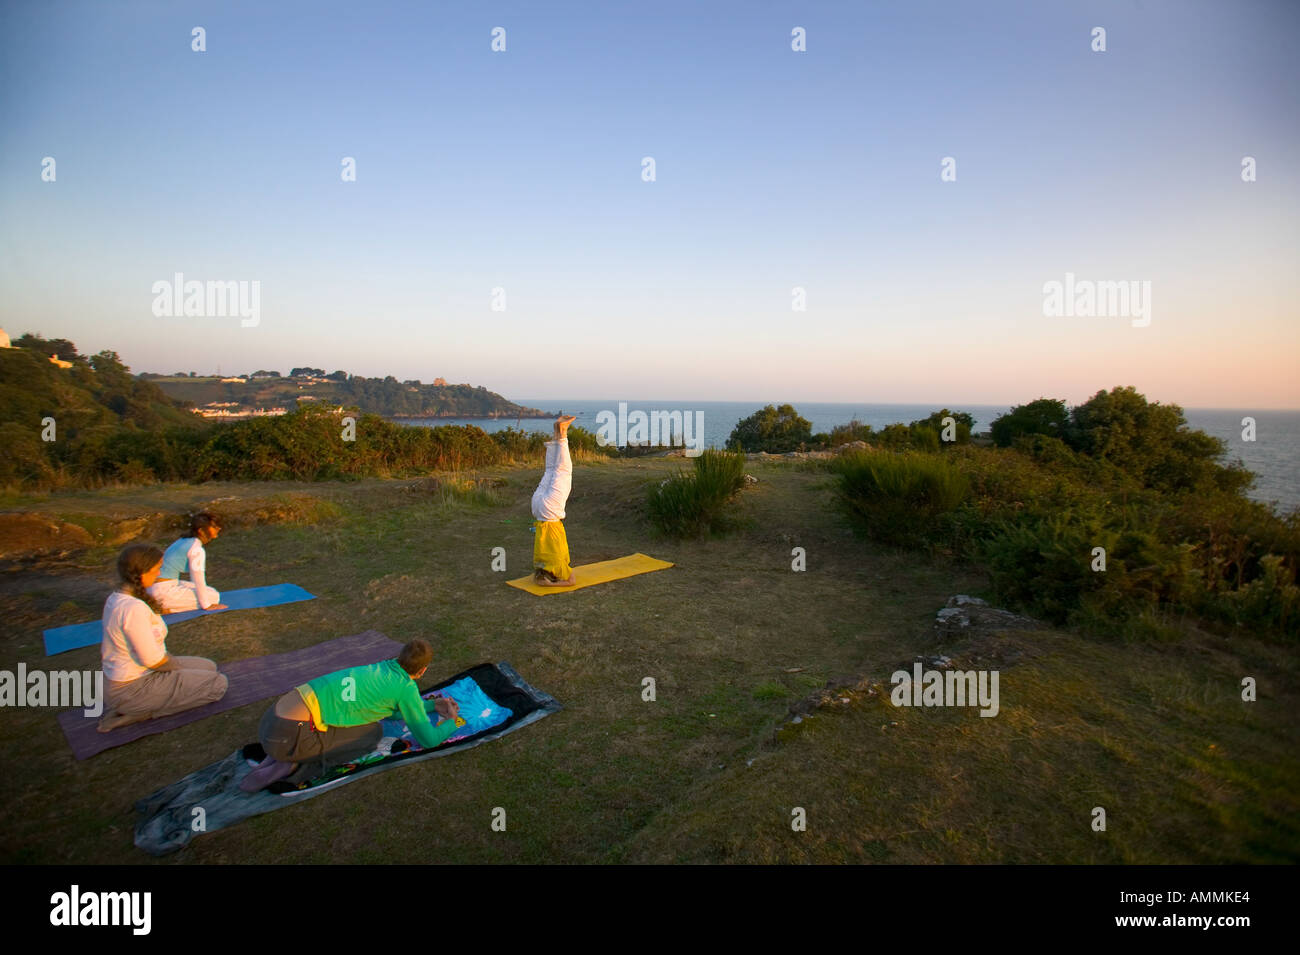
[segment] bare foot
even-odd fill
[[[228,609],[228,605],[222,603],[218,603],[203,609],[210,611],[216,611],[221,610]]]
[[[542,580],[536,582],[541,586],[558,587],[565,587],[574,585],[576,581],[576,573],[572,572],[567,580]]]
[[[563,439],[567,438],[567,431],[571,423],[577,419],[572,415],[561,415],[554,424],[553,429],[555,435],[557,439]]]
[[[98,732],[107,733],[121,727],[146,720],[150,718],[150,714],[120,714],[115,711],[111,714],[104,714],[99,721],[97,726]]]

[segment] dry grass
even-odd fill
[[[740,528],[725,538],[680,543],[655,537],[644,516],[645,489],[680,464],[666,459],[634,459],[578,468],[566,523],[575,563],[642,551],[677,563],[675,568],[573,593],[537,598],[504,585],[531,566],[528,501],[539,474],[533,469],[497,469],[435,482],[381,481],[307,486],[228,485],[62,495],[14,503],[62,517],[168,512],[225,496],[268,503],[275,494],[307,495],[326,504],[271,523],[251,521],[232,528],[209,548],[209,578],[222,589],[292,580],[319,596],[310,602],[202,618],[172,627],[169,648],[222,660],[288,650],[373,627],[396,639],[431,637],[437,653],[429,682],[480,661],[504,659],[567,705],[565,711],[493,744],[447,759],[412,765],[201,838],[168,863],[605,861],[1180,862],[1296,860],[1296,663],[1275,647],[1205,638],[1166,648],[1122,648],[1054,632],[1009,634],[1021,646],[947,644],[948,654],[1009,654],[998,719],[954,710],[897,710],[864,693],[774,737],[790,704],[834,678],[870,674],[885,681],[898,663],[941,649],[930,622],[949,594],[978,591],[983,579],[969,569],[876,548],[851,534],[832,503],[827,475],[779,463],[750,464],[759,481],[739,498]],[[7,772],[0,788],[4,858],[11,862],[155,862],[132,845],[132,801],[252,740],[263,704],[255,704],[76,763],[49,711],[2,711]],[[44,665],[40,629],[98,616],[110,579],[111,549],[104,547],[67,562],[10,573],[0,583],[0,669]],[[91,647],[53,658],[59,669],[93,668],[98,652]],[[1241,704],[1233,687],[1248,673],[1260,680],[1260,703]],[[1095,804],[1109,808],[1108,832],[1092,833],[1088,813]],[[808,809],[808,832],[789,831],[793,806]],[[793,546],[807,549],[808,572],[790,572]],[[509,573],[491,571],[491,550],[506,547]],[[490,831],[491,811],[506,807],[508,832]],[[656,679],[657,702],[642,702],[642,678]]]

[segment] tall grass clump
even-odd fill
[[[471,509],[481,509],[497,507],[504,503],[504,499],[498,488],[498,483],[491,480],[464,476],[458,473],[431,479],[426,482],[431,492],[432,500],[444,511],[466,508]]]
[[[969,494],[969,480],[937,454],[874,452],[858,452],[844,455],[833,463],[832,470],[839,475],[839,497],[853,517],[872,538],[894,546],[914,546],[931,540],[938,530],[942,519],[961,505]]]
[[[665,534],[675,537],[692,537],[724,529],[726,507],[744,485],[744,454],[707,450],[695,459],[693,472],[680,471],[649,490],[648,509],[651,521]]]

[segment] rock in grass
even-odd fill
[[[1046,628],[1043,623],[1034,619],[989,606],[984,600],[966,595],[955,595],[947,600],[947,606],[936,613],[935,629],[942,633],[965,632],[969,631],[994,632],[1001,630],[1036,630]]]

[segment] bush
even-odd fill
[[[921,450],[935,450],[969,443],[974,421],[973,416],[968,413],[951,411],[945,408],[931,414],[925,419],[911,422],[909,426],[913,438],[912,446]],[[945,419],[952,418],[951,438],[945,441],[943,437],[948,428]]]
[[[724,515],[726,506],[744,485],[744,455],[707,449],[695,459],[693,472],[680,471],[649,490],[648,510],[651,521],[664,533],[676,537],[694,537],[710,531],[722,530],[725,526]]]
[[[835,428],[832,433],[833,443],[837,445],[854,440],[862,440],[881,448],[894,451],[913,450],[927,452],[948,451],[956,446],[969,444],[974,418],[968,413],[951,411],[946,408],[906,425],[899,423],[890,424],[877,433],[868,426],[854,421],[849,425]],[[944,420],[948,418],[952,419],[952,440],[943,440],[948,428]]]
[[[1192,618],[1204,624],[1222,623],[1289,638],[1300,637],[1300,511],[1278,517],[1268,506],[1242,496],[1251,476],[1243,468],[1214,463],[1216,440],[1185,428],[1178,409],[1151,404],[1129,388],[1096,397],[1074,418],[1064,437],[1022,428],[1008,448],[945,447],[943,454],[881,453],[847,455],[829,465],[840,474],[839,495],[872,536],[887,543],[943,547],[988,568],[997,600],[1059,624],[1071,624],[1092,632],[1141,639],[1170,639]],[[877,447],[913,447],[930,426],[924,421],[891,426],[875,436]],[[1106,571],[1092,570],[1093,549],[1106,549]]]
[[[1011,447],[1022,436],[1040,435],[1058,439],[1065,438],[1069,417],[1064,400],[1041,398],[1024,405],[1013,407],[1009,412],[994,419],[990,427],[992,439],[999,447]]]
[[[814,440],[818,437],[827,437],[825,443],[832,447],[836,447],[856,441],[871,443],[874,437],[874,432],[871,426],[861,423],[855,417],[848,424],[834,426],[828,436],[814,436]]]
[[[1188,430],[1181,407],[1151,402],[1131,387],[1099,392],[1083,404],[1072,409],[1064,440],[1076,451],[1111,464],[1143,486],[1168,490],[1198,490],[1249,486],[1250,476],[1244,469],[1226,468],[1216,463],[1226,448],[1224,442],[1200,431]]]
[[[48,452],[48,443],[41,440],[40,429],[21,425],[15,422],[0,423],[0,445],[5,451],[0,457],[0,486],[10,487],[35,486],[47,486],[56,480],[56,471]]]
[[[885,543],[900,546],[919,544],[936,538],[942,518],[960,506],[969,494],[970,486],[966,477],[937,455],[857,452],[844,455],[833,463],[832,468],[839,476],[839,496],[849,511],[872,537]]]
[[[1114,535],[1091,520],[1067,512],[1049,517],[1032,516],[1005,524],[983,543],[980,553],[989,569],[992,583],[999,599],[1057,624],[1064,624],[1080,606],[1083,595],[1099,589],[1122,571],[1113,558]],[[1092,547],[1103,546],[1111,557],[1107,572],[1094,572],[1089,568]]]
[[[1017,440],[1017,450],[965,449],[948,456],[971,481],[972,494],[944,524],[945,540],[969,558],[988,567],[998,600],[1059,623],[1076,624],[1091,632],[1165,639],[1188,615],[1293,636],[1300,633],[1297,574],[1300,563],[1300,513],[1278,518],[1268,507],[1229,490],[1174,493],[1146,488],[1108,462],[1073,453],[1056,438],[1029,434]],[[1106,572],[1091,570],[1093,547],[1106,549]]]
[[[792,405],[784,404],[779,407],[769,405],[737,423],[727,441],[727,448],[733,451],[779,453],[799,450],[812,441],[811,424],[799,415]]]
[[[909,426],[898,423],[894,423],[887,426],[877,434],[876,443],[879,447],[891,450],[902,451],[912,446],[912,432]]]

